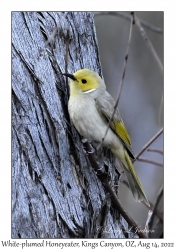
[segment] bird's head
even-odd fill
[[[67,74],[69,73],[62,74],[70,78],[70,95],[74,95],[82,93],[88,94],[94,92],[104,91],[106,88],[106,87],[103,80],[102,79],[98,74],[91,70],[87,69],[82,69],[77,71],[73,74]]]

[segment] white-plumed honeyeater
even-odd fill
[[[80,134],[84,137],[96,143],[101,143],[104,136],[110,119],[112,115],[114,110],[115,102],[110,94],[106,90],[106,86],[104,82],[98,74],[88,69],[77,70],[74,74],[68,74],[63,74],[70,78],[70,96],[68,106],[69,115],[72,120],[75,127]],[[131,140],[129,135],[120,116],[118,109],[117,108],[103,143],[104,146],[109,148],[112,152],[123,164],[128,181],[135,200],[140,201],[144,201],[148,206],[149,204],[141,184],[135,171],[134,167],[130,158],[135,159],[131,148]]]

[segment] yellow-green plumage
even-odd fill
[[[125,151],[125,159],[127,164],[126,165],[124,161],[123,164],[125,168],[125,172],[131,189],[134,197],[137,200],[143,200],[149,207],[150,205],[145,194],[141,184],[137,175],[135,171],[134,167],[126,150]]]
[[[70,74],[66,74],[70,79],[70,95],[69,102],[68,106],[69,114],[76,128],[81,135],[90,140],[100,143],[104,137],[109,121],[112,115],[114,109],[115,103],[111,95],[106,91],[106,87],[104,82],[99,75],[92,71],[87,69],[83,69],[76,72],[72,75]],[[135,158],[131,148],[131,140],[129,135],[120,116],[118,109],[117,108],[107,134],[104,141],[103,145],[110,148],[114,155],[118,157],[123,164],[128,181],[132,192],[134,197],[138,201],[143,201],[149,205],[149,203],[147,199],[130,158]]]
[[[120,122],[116,121],[118,122],[113,122],[113,124],[111,124],[111,128],[115,131],[117,135],[120,135],[120,137],[124,143],[129,145],[130,147],[131,145],[131,140],[129,135],[123,123],[124,122],[118,121]]]

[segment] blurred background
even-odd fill
[[[140,152],[143,147],[163,126],[163,75],[156,61],[136,25],[133,27],[125,78],[119,103],[120,114],[131,137],[133,150],[135,155]],[[119,85],[122,77],[124,61],[128,41],[130,25],[130,21],[120,17],[97,12],[95,15],[95,22],[103,74],[108,91],[116,101],[117,98]],[[134,165],[149,201],[154,204],[160,189],[163,184],[163,167],[137,160]],[[122,183],[119,190],[119,198],[125,209],[140,226],[144,228],[148,213],[148,209],[144,204],[135,202],[129,189]],[[135,12],[136,16],[159,28],[163,28],[164,16],[164,12],[150,12]],[[144,28],[156,51],[163,65],[163,34],[157,33],[147,28]],[[146,151],[140,157],[163,164],[163,155],[155,152]],[[151,149],[157,149],[163,151],[163,133],[148,147]],[[119,12],[128,15],[130,12]]]

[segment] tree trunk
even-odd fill
[[[67,69],[70,74],[81,68],[90,68],[101,74],[101,69],[98,51],[97,40],[94,25],[93,14],[86,12],[12,12],[12,19],[12,238],[68,238],[73,237],[90,238],[115,238],[136,237],[133,233],[125,234],[128,229],[128,225],[113,206],[101,183],[92,168],[83,149],[81,138],[70,121],[67,109],[68,97],[68,89],[62,74]],[[104,160],[113,186],[117,184],[119,175],[115,169],[114,160],[109,151],[106,150]]]

